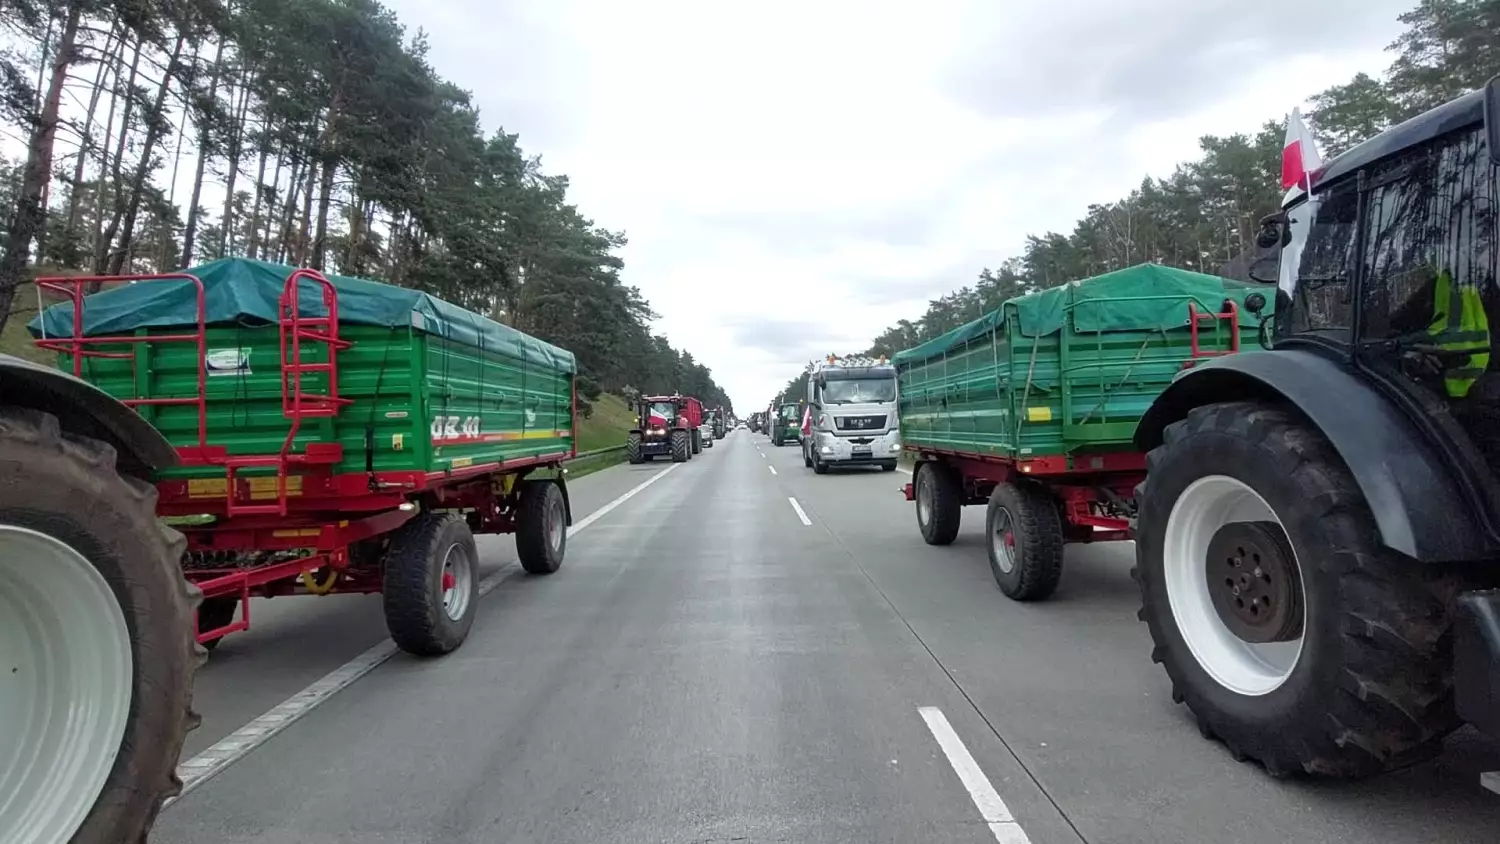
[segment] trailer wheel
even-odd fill
[[[992,492],[986,513],[987,547],[990,566],[997,585],[1006,596],[1018,601],[1044,600],[1054,592],[1060,581],[1063,563],[1063,526],[1056,506],[1048,492],[1034,485],[1000,483]]]
[[[518,556],[524,570],[531,574],[549,574],[557,571],[563,561],[567,540],[566,508],[562,492],[556,483],[550,480],[525,481],[522,491],[517,521],[516,543]]]
[[[198,632],[209,631],[226,627],[233,621],[241,601],[235,597],[217,597],[203,599],[197,610]],[[201,644],[208,651],[213,651],[222,642],[223,636]]]
[[[690,430],[691,444],[691,451],[694,455],[701,453],[703,447],[701,437],[701,433],[697,428]]]
[[[1148,454],[1148,480],[1138,488],[1137,580],[1144,598],[1140,618],[1147,623],[1155,645],[1152,658],[1168,671],[1175,700],[1188,704],[1205,735],[1221,739],[1237,759],[1258,759],[1274,777],[1297,773],[1347,777],[1366,776],[1422,760],[1459,724],[1454,710],[1450,600],[1460,585],[1452,572],[1424,567],[1382,548],[1370,509],[1348,469],[1320,432],[1279,409],[1253,402],[1228,402],[1198,408],[1165,431],[1165,443]]]
[[[642,452],[642,439],[640,433],[629,433],[626,445],[626,454],[629,463],[635,465],[643,463],[644,459]]]
[[[477,550],[472,532],[464,518],[455,514],[426,513],[413,518],[394,533],[384,563],[383,600],[385,618],[390,636],[401,649],[418,656],[435,656],[450,653],[463,643],[472,625],[478,597]]]
[[[949,545],[956,539],[960,526],[962,511],[962,492],[957,478],[950,468],[936,462],[924,462],[918,465],[916,475],[916,510],[919,529],[925,542],[930,545]]]
[[[119,474],[112,446],[63,432],[55,415],[17,408],[0,408],[0,652],[6,678],[0,685],[0,710],[6,713],[0,741],[0,825],[7,840],[93,844],[143,840],[164,800],[182,790],[175,773],[185,734],[199,722],[190,708],[193,673],[205,653],[194,645],[192,619],[200,594],[181,574],[183,536],[160,525],[155,515],[156,491],[151,485]]]
[[[687,432],[682,430],[673,430],[670,437],[672,462],[677,463],[685,462],[690,459],[691,453]]]

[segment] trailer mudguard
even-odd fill
[[[98,388],[67,373],[8,355],[0,355],[0,402],[47,412],[57,417],[65,430],[108,443],[117,450],[120,472],[145,477],[153,471],[175,465],[178,461],[177,453],[168,441],[139,414]]]
[[[1181,374],[1156,400],[1137,426],[1134,444],[1144,452],[1161,444],[1165,427],[1187,415],[1192,408],[1210,403],[1260,399],[1292,406],[1321,431],[1349,467],[1372,512],[1384,545],[1425,563],[1478,560],[1494,553],[1479,525],[1484,524],[1473,503],[1434,446],[1391,400],[1338,364],[1311,352],[1287,350],[1216,357]]]

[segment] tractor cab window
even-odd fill
[[[1357,226],[1358,194],[1355,184],[1347,182],[1321,191],[1316,196],[1288,209],[1288,223],[1291,241],[1282,254],[1276,322],[1279,336],[1297,335],[1317,337],[1338,342],[1348,342],[1352,323],[1352,290]]]
[[[1490,324],[1500,318],[1500,294],[1496,282],[1500,234],[1497,230],[1497,172],[1489,158],[1480,126],[1450,134],[1374,167],[1366,178],[1364,264],[1366,272],[1361,295],[1362,324],[1359,355],[1366,364],[1450,405],[1454,416],[1486,454],[1500,455],[1500,430],[1500,360],[1492,360]]]
[[[783,421],[800,421],[799,409],[797,405],[785,405],[780,410],[780,416]]]
[[[652,418],[652,425],[670,425],[677,418],[677,409],[675,404],[671,402],[653,402],[649,408],[649,414]]]

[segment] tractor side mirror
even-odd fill
[[[1493,164],[1500,165],[1500,74],[1489,80],[1484,88],[1484,117],[1487,143],[1490,157]]]
[[[1253,292],[1246,296],[1244,301],[1246,310],[1258,317],[1264,309],[1266,304],[1266,299],[1264,295],[1258,292]]]
[[[1260,229],[1257,236],[1257,246],[1264,250],[1284,248],[1290,241],[1290,230],[1287,224],[1287,218],[1285,212],[1279,212],[1267,216],[1260,221]]]

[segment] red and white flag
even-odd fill
[[[1281,185],[1283,190],[1299,186],[1311,192],[1311,175],[1322,167],[1322,161],[1312,134],[1302,117],[1298,108],[1294,108],[1288,118],[1285,140],[1282,156]]]

